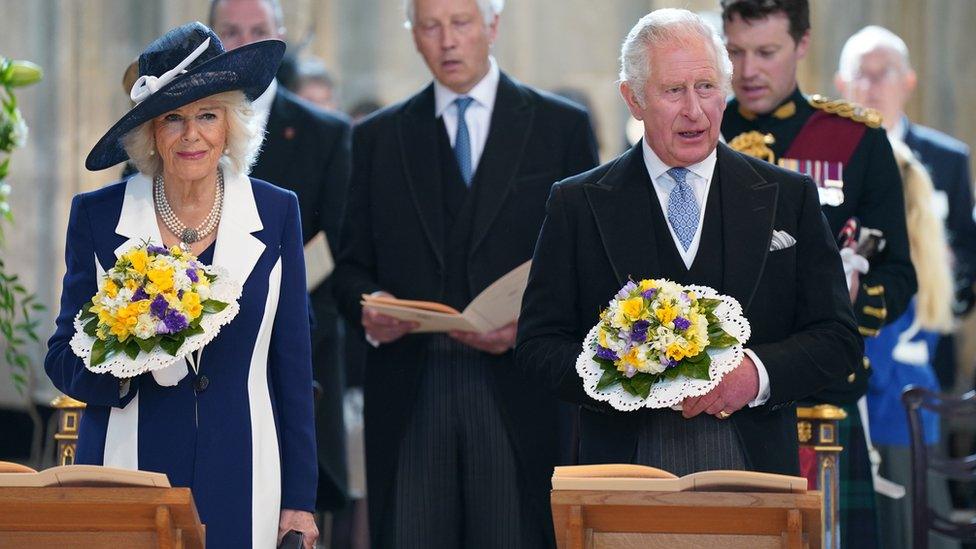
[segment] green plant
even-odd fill
[[[6,263],[0,257],[0,336],[3,342],[4,356],[11,369],[12,381],[20,394],[25,395],[29,381],[30,357],[26,347],[32,343],[40,343],[36,332],[39,322],[33,315],[45,308],[37,301],[36,295],[26,289],[15,273],[8,272]],[[0,245],[5,241],[5,222],[13,223],[13,213],[9,203],[11,187],[6,181],[9,171],[11,154],[16,149],[25,146],[28,133],[28,128],[18,108],[14,88],[30,85],[42,80],[41,68],[28,61],[8,59],[0,56],[0,159]]]

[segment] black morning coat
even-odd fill
[[[718,256],[695,259],[721,263],[723,287],[715,290],[738,299],[752,328],[746,347],[754,351],[769,372],[769,400],[759,407],[742,409],[731,415],[751,470],[796,475],[799,469],[796,427],[795,402],[845,377],[861,365],[862,346],[851,308],[840,258],[824,218],[813,182],[809,178],[748,157],[719,144],[711,192],[720,184],[723,251]],[[599,312],[629,279],[659,278],[661,268],[652,219],[651,183],[643,159],[641,143],[609,163],[555,185],[548,203],[548,213],[537,247],[520,318],[517,351],[518,365],[541,385],[546,385],[563,398],[583,405],[580,421],[580,456],[583,463],[632,463],[637,447],[639,412],[619,412],[586,396],[574,366],[585,334],[599,321]],[[796,245],[770,252],[773,230],[786,231],[796,240]]]
[[[437,142],[444,123],[436,118],[433,83],[419,93],[368,118],[354,129],[353,177],[337,270],[334,276],[337,301],[350,323],[360,327],[360,296],[382,289],[400,298],[441,301],[445,298],[445,227],[442,177]],[[467,286],[472,297],[503,275],[530,259],[545,213],[546,198],[554,182],[597,165],[596,146],[587,114],[577,105],[521,84],[501,73],[488,138],[471,184],[477,200],[467,255]],[[378,537],[381,525],[393,519],[392,502],[399,443],[413,405],[429,336],[411,334],[393,343],[368,350],[365,385],[366,453],[371,532]],[[529,385],[515,367],[512,351],[496,357],[492,384],[516,455],[526,506],[533,522],[551,525],[548,500],[549,482],[556,457],[555,401],[542,388]]]

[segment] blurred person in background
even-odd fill
[[[266,137],[252,172],[253,176],[295,192],[298,196],[301,216],[303,241],[307,244],[323,231],[328,249],[337,251],[340,222],[346,199],[350,167],[350,126],[343,118],[316,108],[301,100],[273,80],[266,91],[254,103],[254,109]],[[316,401],[316,436],[320,469],[317,506],[319,511],[336,511],[348,502],[346,471],[345,436],[342,407],[344,386],[337,312],[331,290],[332,278],[328,277],[319,286],[309,289],[312,318],[312,341],[313,375],[319,389]],[[211,0],[209,7],[209,22],[229,50],[263,40],[285,38],[285,30],[281,7],[278,0]]]
[[[338,111],[338,101],[335,77],[326,67],[324,61],[317,57],[306,56],[298,60],[293,91],[300,97],[326,110]]]
[[[865,106],[876,109],[882,114],[884,127],[890,140],[904,142],[928,171],[935,189],[934,201],[936,212],[944,222],[952,253],[955,288],[954,312],[962,316],[972,309],[974,301],[973,285],[976,280],[976,223],[973,218],[973,201],[969,149],[964,143],[936,130],[910,121],[905,113],[906,106],[917,84],[917,76],[911,64],[907,47],[902,39],[887,29],[872,25],[860,30],[848,39],[842,50],[835,84],[844,96]],[[954,339],[950,334],[940,339],[934,365],[943,391],[953,391],[956,381],[956,357]],[[963,390],[972,388],[971,380],[963,380]]]

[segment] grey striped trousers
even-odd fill
[[[523,522],[515,457],[491,387],[490,357],[439,334],[432,338],[413,411],[400,446],[396,484],[394,539],[397,548],[466,548],[527,547],[522,536],[533,528]]]
[[[664,409],[641,412],[637,449],[635,460],[637,464],[652,466],[680,476],[699,471],[721,469],[743,470],[747,468],[744,453],[734,425],[730,420],[721,420],[704,413],[686,420],[678,411]]]

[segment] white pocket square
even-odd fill
[[[785,231],[775,230],[773,232],[769,251],[775,251],[785,249],[794,246],[796,242],[795,238]]]

